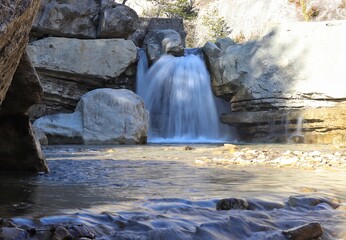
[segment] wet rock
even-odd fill
[[[74,238],[67,229],[61,226],[58,226],[55,230],[52,235],[51,240],[73,240]]]
[[[84,95],[78,104],[74,113],[70,114],[60,114],[44,116],[35,121],[34,125],[42,130],[48,138],[50,144],[82,143],[87,144],[133,144],[137,143],[142,144],[146,143],[147,139],[148,117],[148,111],[144,109],[144,104],[141,98],[131,91],[123,89],[97,89]]]
[[[5,227],[15,228],[17,227],[11,220],[2,218],[0,220],[0,228]]]
[[[84,225],[73,225],[75,226],[71,226],[67,227],[67,229],[72,236],[77,239],[84,238],[95,239],[95,234],[94,234],[92,229]]]
[[[166,54],[171,54],[175,56],[181,56],[184,54],[183,43],[179,33],[174,30],[170,29],[164,30],[158,30],[150,31],[146,36],[144,40],[144,45],[146,48],[149,61],[154,62],[159,59],[161,55]]]
[[[7,227],[1,227],[0,230],[0,239],[5,240],[24,240],[28,239],[28,235],[27,231],[24,230],[19,228]]]
[[[333,209],[337,209],[341,202],[335,199],[331,199],[320,197],[313,197],[302,195],[298,195],[300,196],[290,196],[288,200],[287,205],[293,207],[314,207],[319,205],[324,204],[332,208]]]
[[[217,210],[230,210],[232,209],[245,210],[249,208],[249,204],[248,203],[245,199],[229,198],[227,199],[222,199],[217,202],[216,207]]]
[[[310,223],[300,226],[290,229],[283,231],[282,232],[282,233],[287,239],[292,240],[309,240],[318,239],[321,237],[322,237],[323,232],[322,228],[320,224],[316,222],[312,223]]]

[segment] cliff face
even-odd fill
[[[0,166],[0,170],[40,172],[45,172],[49,171],[39,145],[34,136],[27,112],[30,106],[40,100],[42,92],[41,86],[35,70],[32,66],[25,52],[33,19],[39,7],[39,0],[21,0],[9,1],[2,1],[2,6],[0,12],[0,74]]]
[[[303,6],[298,3],[301,1],[287,0],[244,0],[240,1],[234,0],[218,0],[212,1],[204,0],[200,0],[195,2],[200,11],[196,24],[196,44],[201,46],[207,41],[212,40],[210,30],[204,20],[209,15],[215,10],[216,16],[211,16],[220,19],[224,19],[227,24],[229,33],[228,36],[233,39],[246,40],[256,38],[265,34],[269,28],[276,24],[295,21],[306,21],[305,17],[309,17],[308,21],[322,21],[346,19],[346,7],[343,0],[324,1],[314,0],[305,0],[307,10],[303,11]]]
[[[241,136],[248,140],[264,141],[266,136],[276,135],[289,138],[298,128],[298,120],[302,118],[300,134],[305,134],[307,143],[325,143],[344,142],[346,135],[345,127],[346,119],[344,114],[346,97],[346,91],[343,87],[346,71],[343,66],[346,61],[344,53],[346,38],[346,21],[332,21],[328,22],[305,22],[281,24],[271,30],[262,38],[241,44],[237,44],[228,39],[221,39],[216,44],[209,42],[203,47],[211,72],[213,89],[215,94],[229,101],[233,113],[221,118],[222,122],[239,127]],[[342,120],[336,122],[335,115]]]

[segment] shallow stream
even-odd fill
[[[150,145],[146,146],[89,147],[81,146],[70,146],[48,147],[44,149],[51,172],[43,175],[15,176],[0,174],[0,217],[12,218],[16,224],[29,228],[43,228],[56,224],[84,224],[92,227],[98,239],[286,239],[280,231],[312,222],[320,222],[324,231],[323,239],[346,239],[346,211],[341,209],[333,209],[331,202],[346,205],[346,174],[342,171],[282,169],[261,168],[252,166],[227,168],[198,166],[194,163],[202,155],[183,150],[183,146],[174,146]],[[216,211],[216,202],[223,198],[245,198],[252,207],[248,210],[235,209],[224,211]],[[212,150],[214,145],[205,146]]]

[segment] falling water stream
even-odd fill
[[[185,56],[179,57],[175,57],[171,55],[164,55],[148,69],[148,62],[145,54],[145,50],[141,49],[139,53],[140,57],[137,78],[137,93],[143,98],[146,107],[150,113],[149,142],[167,143],[202,142],[225,142],[227,139],[218,118],[219,114],[217,110],[216,100],[212,93],[211,89],[210,76],[203,60],[201,49],[187,49]]]

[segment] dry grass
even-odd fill
[[[346,9],[346,0],[342,0],[342,1],[338,7],[338,8],[342,9]]]

